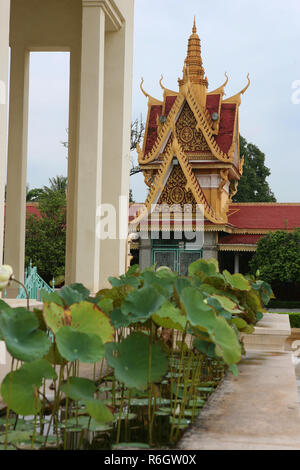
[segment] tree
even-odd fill
[[[259,270],[259,277],[272,285],[276,296],[283,298],[290,295],[292,296],[291,300],[296,300],[295,295],[299,296],[300,270],[300,228],[292,232],[284,231],[278,231],[270,233],[259,240],[256,253],[250,262],[251,273],[256,274]]]
[[[26,202],[38,202],[41,196],[43,195],[44,191],[42,188],[33,188],[35,189],[27,190],[26,198]]]
[[[131,148],[130,146],[131,151],[136,150],[137,145],[140,144],[144,136],[145,126],[141,115],[140,119],[136,119],[131,125]],[[132,176],[142,171],[139,165],[134,165],[133,161],[132,163],[132,167],[130,171],[130,176]]]
[[[59,177],[50,181],[50,188],[45,187],[40,195],[38,200],[41,217],[39,219],[36,215],[32,215],[27,219],[26,228],[25,262],[27,266],[31,259],[34,266],[36,266],[39,274],[46,282],[50,282],[53,276],[56,278],[64,275],[65,269],[66,222],[66,194],[62,186],[55,184],[59,181]]]
[[[255,145],[246,141],[247,140],[240,135],[240,155],[245,157],[243,176],[239,182],[238,191],[233,200],[235,202],[276,202],[276,198],[271,190],[267,181],[267,177],[270,176],[270,170],[265,165],[265,154]]]
[[[67,177],[63,176],[57,176],[53,178],[51,178],[49,179],[50,185],[50,187],[46,186],[43,187],[44,192],[55,191],[53,192],[59,191],[57,192],[62,192],[66,193],[67,187]]]

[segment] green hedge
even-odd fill
[[[287,301],[283,300],[271,299],[267,306],[268,309],[275,308],[282,309],[286,308],[287,309],[300,309],[300,301]]]
[[[290,324],[291,328],[300,328],[300,313],[291,313],[289,314]]]

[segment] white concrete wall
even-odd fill
[[[104,286],[109,275],[118,275],[125,271],[126,239],[128,227],[128,208],[132,77],[134,0],[25,0],[12,0],[10,41],[14,57],[11,78],[11,112],[9,140],[8,193],[7,203],[8,211],[5,247],[7,264],[12,264],[18,277],[23,278],[24,260],[25,201],[27,157],[28,79],[28,51],[50,51],[61,50],[70,51],[70,100],[69,127],[68,190],[66,282],[84,282],[93,292]],[[101,202],[113,204],[122,220],[117,224],[117,239],[100,242],[95,231],[100,220],[98,210]],[[119,196],[123,196],[123,207],[119,212]],[[121,230],[123,239],[118,238]]]
[[[8,75],[9,53],[9,29],[10,7],[10,0],[0,0],[0,263],[2,263],[3,257],[3,245],[4,223],[4,199],[5,177],[6,165],[7,143],[7,119],[8,87]]]

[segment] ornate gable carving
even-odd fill
[[[187,182],[186,178],[184,174],[180,165],[176,165],[173,169],[159,199],[158,204],[179,205],[182,207],[186,204],[197,204],[192,193],[191,190],[187,190],[185,189]]]
[[[201,131],[196,129],[197,123],[196,119],[192,111],[187,102],[186,102],[179,118],[176,125],[177,135],[178,140],[184,152],[189,153],[209,152],[210,154],[210,149]]]

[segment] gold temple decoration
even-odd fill
[[[203,204],[205,219],[210,222],[208,229],[212,231],[214,226],[227,231],[228,212],[232,199],[237,192],[238,184],[243,172],[244,159],[239,156],[239,108],[242,96],[250,86],[250,78],[247,74],[248,84],[236,95],[224,100],[225,90],[229,80],[227,72],[223,84],[213,91],[208,91],[208,80],[206,76],[201,54],[201,43],[197,30],[195,18],[192,33],[188,40],[187,54],[184,63],[182,78],[178,79],[180,91],[176,92],[165,87],[162,75],[159,81],[160,86],[163,91],[163,99],[160,101],[150,96],[143,88],[143,78],[139,87],[148,100],[148,114],[143,148],[137,145],[138,161],[144,174],[145,182],[149,190],[143,211],[139,214],[139,218],[150,212],[153,204],[161,203],[174,204]],[[176,156],[177,165],[173,164]]]
[[[221,86],[214,90],[208,93],[208,95],[218,94],[225,95],[225,87],[227,86],[229,79],[229,78],[226,71],[225,74],[226,79],[225,82]]]
[[[240,105],[241,103],[241,95],[243,95],[247,90],[250,86],[251,82],[250,79],[250,75],[248,72],[247,78],[248,82],[247,84],[240,92],[233,96],[223,101],[225,103],[230,103]]]

